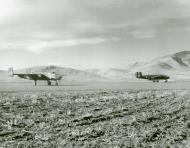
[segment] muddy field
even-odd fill
[[[190,91],[186,90],[144,90],[140,91],[136,90],[89,90],[81,91],[78,90],[74,91],[57,91],[15,92],[0,92],[0,147],[16,148],[29,147],[61,147],[59,148],[68,147],[83,147],[87,148],[92,147],[103,147],[107,148],[114,147],[168,147],[190,147]]]

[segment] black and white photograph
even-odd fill
[[[0,0],[0,148],[190,148],[190,0]]]

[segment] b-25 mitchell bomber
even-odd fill
[[[143,75],[142,72],[136,72],[135,76],[137,76],[135,77],[141,79],[145,79],[155,82],[159,82],[159,80],[165,80],[166,83],[170,77],[166,75],[156,74],[158,75]]]
[[[37,85],[37,81],[47,81],[47,85],[51,85],[53,80],[54,82],[55,80],[55,85],[58,86],[58,81],[62,79],[63,75],[56,74],[55,72],[47,73],[14,73],[13,68],[9,68],[8,71],[9,76],[13,77],[14,76],[16,75],[17,76],[20,78],[31,80],[35,81],[34,82],[35,87]]]

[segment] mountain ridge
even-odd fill
[[[65,75],[62,80],[69,81],[120,81],[137,80],[133,74],[140,71],[147,74],[165,74],[170,76],[172,80],[186,79],[190,79],[190,51],[182,51],[173,54],[155,58],[150,61],[145,63],[135,62],[133,64],[129,65],[125,68],[114,68],[96,69],[92,69],[80,70],[72,68],[66,67],[62,67],[53,65],[45,66],[37,66],[15,70],[15,72],[18,72],[25,73],[26,71],[31,69],[32,72],[40,72],[44,73],[49,72],[54,72]],[[10,78],[7,78],[7,72],[3,70],[0,70],[0,74],[2,75],[0,79],[0,82],[4,78],[10,81]],[[17,80],[18,82],[18,79],[14,79]]]

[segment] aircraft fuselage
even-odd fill
[[[165,80],[166,83],[170,77],[169,76],[160,74],[156,75],[142,75],[142,73],[141,72],[137,72],[136,75],[137,78],[141,79],[145,79],[150,80],[154,82],[159,82],[159,80]]]
[[[58,81],[62,79],[62,75],[57,74],[53,72],[51,73],[14,73],[12,68],[11,67],[8,71],[8,72],[11,77],[16,75],[17,76],[20,78],[25,79],[32,80],[34,81],[34,85],[37,85],[37,81],[47,81],[47,84],[50,85],[51,85],[51,82],[54,81],[55,81],[55,84],[58,85]]]

